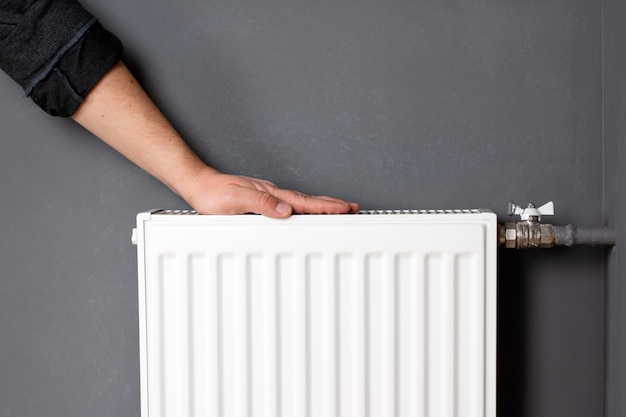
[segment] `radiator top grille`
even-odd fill
[[[478,209],[436,209],[438,210],[430,209],[426,210],[414,209],[400,209],[398,210],[361,210],[356,213],[356,215],[400,215],[409,214],[413,215],[420,214],[472,214],[486,212],[490,210]],[[197,211],[193,210],[184,210],[160,209],[152,212],[152,214],[167,215],[198,215]]]

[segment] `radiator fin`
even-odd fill
[[[164,410],[164,415],[181,414],[195,416],[269,417],[274,416],[482,416],[485,407],[471,384],[462,381],[484,381],[484,363],[482,329],[476,329],[484,320],[482,305],[485,289],[476,273],[476,261],[472,254],[412,253],[312,253],[264,255],[260,253],[238,254],[194,254],[183,255],[163,254],[159,260],[159,282],[149,283],[150,338],[149,367],[150,377],[162,382],[150,386],[149,398],[154,410]]]

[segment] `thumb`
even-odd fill
[[[243,206],[241,212],[251,212],[260,214],[272,218],[288,218],[292,213],[293,209],[290,204],[278,199],[268,192],[246,188],[241,189],[240,204]]]

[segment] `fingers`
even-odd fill
[[[285,203],[290,207],[289,216],[293,213],[305,214],[339,214],[356,213],[359,208],[358,204],[327,196],[313,196],[297,191],[278,188],[274,183],[264,180],[247,177],[236,177],[242,187],[249,187],[269,194],[275,198],[267,200],[273,204],[277,200]],[[263,214],[270,212],[270,206],[266,206],[264,212],[255,210],[252,212]],[[289,217],[282,214],[270,216],[282,218]]]
[[[359,208],[358,204],[344,201],[336,198],[325,196],[310,196],[297,191],[280,189],[274,191],[275,196],[291,205],[294,213],[323,214],[339,214],[356,213]]]
[[[271,187],[266,191],[242,188],[238,200],[242,207],[235,212],[252,212],[264,215],[273,218],[284,218],[289,217],[292,213],[307,214],[338,214],[357,213],[359,204],[346,202],[342,200],[326,196],[310,196],[296,191],[286,190]]]

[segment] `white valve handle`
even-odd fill
[[[533,204],[529,204],[527,208],[523,208],[511,202],[509,204],[509,215],[519,215],[522,221],[528,221],[530,216],[536,217],[537,221],[540,221],[542,215],[554,215],[554,206],[553,201],[549,201],[549,202],[545,204],[538,208],[536,208]]]

